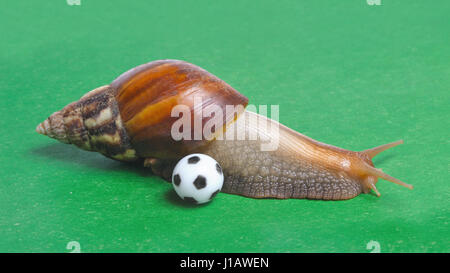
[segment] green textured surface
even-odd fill
[[[366,245],[370,240],[379,241],[382,252],[450,252],[449,205],[449,168],[450,40],[449,1],[414,1],[382,0],[382,6],[370,6],[363,0],[341,1],[143,1],[139,4],[128,1],[81,1],[81,6],[68,6],[65,1],[1,1],[0,16],[0,129],[0,252],[68,252],[66,246],[69,241],[78,241],[83,252],[368,252]],[[178,201],[169,184],[153,176],[145,169],[116,162],[36,134],[34,128],[50,114],[94,88],[110,82],[121,73],[139,64],[162,58],[182,59],[203,67],[223,79],[248,97],[253,104],[279,104],[282,123],[320,141],[348,149],[360,150],[404,138],[405,144],[386,152],[375,159],[376,166],[416,187],[412,191],[385,181],[376,184],[383,196],[363,194],[349,201],[258,200],[220,193],[210,205],[188,208]]]

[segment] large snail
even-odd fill
[[[154,173],[168,180],[176,161],[189,153],[203,153],[214,157],[222,166],[225,176],[223,191],[229,193],[256,198],[300,198],[334,200],[349,199],[372,190],[379,196],[375,183],[381,178],[412,189],[412,186],[388,175],[373,166],[371,159],[379,153],[404,142],[398,141],[359,152],[349,151],[315,141],[270,119],[244,109],[248,102],[247,98],[220,79],[193,64],[176,60],[160,60],[141,65],[122,74],[110,84],[92,90],[79,100],[68,105],[37,126],[36,131],[65,143],[71,143],[85,150],[96,151],[110,158],[121,161],[142,161],[145,167],[151,167]],[[216,129],[214,135],[206,136],[200,140],[174,139],[171,133],[172,127],[178,118],[172,115],[172,109],[178,105],[187,106],[192,112],[192,120],[205,109],[214,106],[224,109],[229,105],[243,105],[242,109],[231,115],[224,115]],[[249,135],[258,135],[257,139],[218,139],[217,132],[231,132],[231,130]],[[275,138],[278,144],[278,149],[265,151],[260,147],[263,139],[270,140]],[[259,126],[260,123],[247,122],[255,119],[264,121],[270,126]],[[202,125],[206,124],[212,117],[202,116],[200,120]],[[195,97],[202,98],[200,107],[194,103]],[[271,130],[272,126],[279,128],[276,134]]]

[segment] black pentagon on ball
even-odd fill
[[[222,169],[218,163],[216,163],[216,169],[219,174],[222,174]]]
[[[200,175],[199,174],[193,183],[195,187],[199,190],[206,187],[206,178],[204,176]]]
[[[197,204],[198,203],[197,200],[192,197],[185,197],[182,199],[188,202],[193,204]]]
[[[212,193],[209,199],[210,200],[214,198],[219,192],[221,190],[216,190],[216,191]]]
[[[188,159],[188,164],[195,164],[200,161],[200,158],[197,156],[193,156]]]
[[[180,178],[179,174],[177,174],[174,176],[173,183],[177,186],[179,186],[181,182],[181,178]]]

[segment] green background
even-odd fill
[[[238,1],[234,0],[198,1],[101,1],[81,0],[81,6],[70,6],[64,1],[20,1],[0,2],[0,252],[69,252],[65,246],[71,241],[79,241],[82,252],[371,252],[365,247],[370,240],[378,241],[382,252],[450,252],[449,205],[449,164],[450,40],[449,1],[382,0],[381,6],[369,6],[365,0],[331,1]],[[82,96],[87,91],[110,82],[121,73],[139,64],[163,58],[182,59],[201,66],[224,80],[248,97],[251,104],[277,104],[280,108],[280,122],[317,140],[351,150],[360,150],[404,138],[405,144],[384,153],[373,160],[378,168],[416,187],[412,191],[382,180],[376,185],[383,196],[363,194],[349,201],[259,200],[221,193],[211,204],[199,207],[188,206],[178,200],[170,185],[143,168],[113,161],[98,154],[86,152],[35,133],[35,126],[53,112]]]

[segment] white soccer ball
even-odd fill
[[[172,184],[177,194],[184,200],[197,204],[202,204],[212,200],[222,188],[224,178],[221,166],[214,159],[207,155],[201,154],[192,154],[187,156],[186,156],[179,161],[175,167],[172,176]]]

